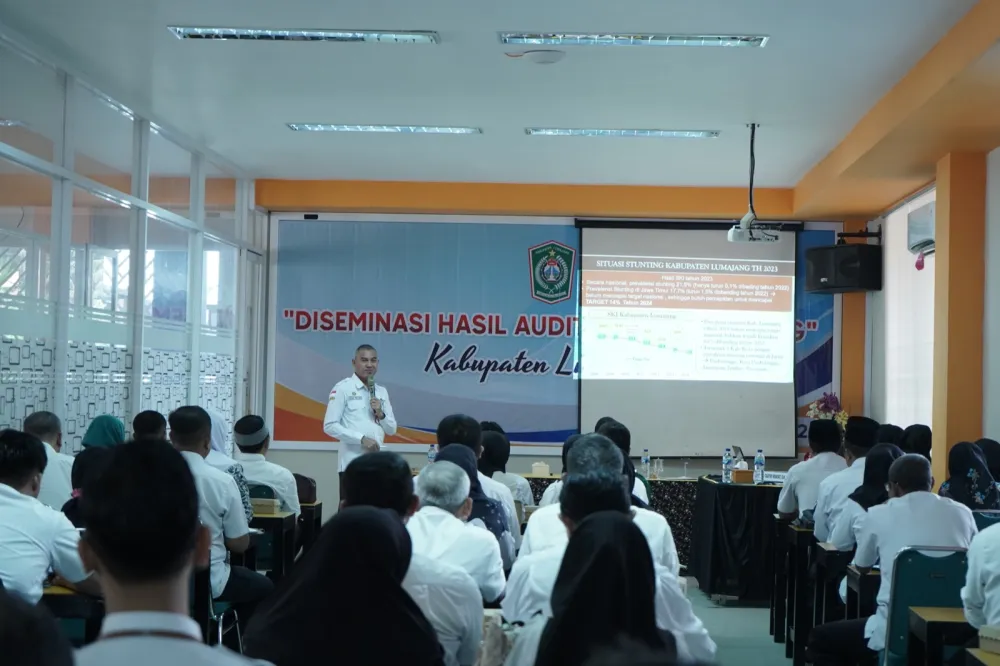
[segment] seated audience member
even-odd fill
[[[833,524],[828,541],[839,551],[850,551],[854,549],[863,530],[865,519],[870,508],[884,503],[889,499],[887,490],[889,471],[895,460],[903,455],[902,449],[890,444],[879,444],[872,448],[866,457],[863,482],[848,498]]]
[[[890,444],[898,446],[906,432],[901,427],[891,424],[883,424],[879,426],[876,435],[876,444]]]
[[[11,659],[16,666],[74,666],[74,658],[72,646],[61,630],[59,623],[44,606],[31,604],[16,596],[5,592],[0,587],[0,653]]]
[[[839,424],[833,420],[814,419],[810,422],[808,433],[809,450],[812,455],[809,459],[795,464],[789,469],[779,496],[777,507],[782,516],[789,519],[797,518],[805,511],[814,509],[821,482],[831,475],[847,468],[847,463],[839,453],[842,438]]]
[[[504,617],[510,622],[529,622],[535,615],[552,616],[551,598],[566,548],[551,548],[518,559],[511,574],[507,595],[502,605]],[[701,622],[694,614],[691,606],[676,576],[664,567],[654,564],[655,578],[655,613],[658,628],[671,631],[676,639],[679,651],[684,657],[710,660],[714,658],[716,648]],[[612,511],[631,517],[631,506],[621,474],[605,471],[567,475],[563,488],[560,518],[570,535],[568,543],[572,543],[572,534],[575,527],[592,515]]]
[[[477,584],[483,599],[492,603],[502,595],[506,584],[500,548],[496,539],[488,531],[466,523],[473,508],[473,502],[470,496],[471,482],[466,472],[452,462],[440,461],[426,467],[421,471],[417,485],[420,508],[406,523],[412,541],[414,553],[458,567],[470,575]]]
[[[966,620],[973,628],[978,629],[984,626],[1000,626],[1000,529],[990,528],[979,532],[973,540],[967,554],[967,573],[965,585],[962,589],[961,596]]]
[[[982,452],[976,445],[969,442],[959,442],[952,447],[948,455],[948,479],[940,486],[939,495],[955,500],[973,510],[1000,510],[1000,492],[989,470]]]
[[[497,422],[493,421],[481,421],[480,424],[481,432],[494,432],[506,435],[505,430]]]
[[[506,468],[510,455],[510,443],[505,433],[493,431],[483,431],[481,437],[482,454],[478,460],[478,470],[487,477],[499,482],[509,489],[515,501],[521,502],[522,506],[531,506],[535,504],[530,485],[524,477],[507,472]]]
[[[73,488],[71,479],[74,457],[61,453],[62,445],[62,431],[60,419],[52,412],[40,411],[31,414],[24,419],[23,426],[24,431],[41,441],[45,450],[47,461],[46,470],[43,475],[38,500],[50,508],[59,509],[71,498]]]
[[[77,528],[85,527],[81,511],[80,504],[85,488],[89,487],[102,477],[110,459],[113,448],[89,448],[83,450],[75,457],[72,472],[72,497],[62,506],[61,510]]]
[[[849,417],[845,428],[843,449],[847,468],[832,474],[820,483],[814,513],[814,535],[818,541],[825,542],[829,539],[830,531],[847,497],[864,482],[865,457],[875,443],[879,423],[867,417]]]
[[[0,582],[5,590],[35,605],[42,597],[44,583],[50,569],[82,591],[99,595],[99,587],[95,580],[90,580],[78,554],[79,533],[63,513],[40,503],[37,498],[46,463],[46,457],[43,444],[31,435],[15,430],[0,431]]]
[[[149,410],[145,410],[136,415],[132,421],[133,433],[133,439],[138,440],[145,439],[166,440],[167,436],[166,428],[167,424],[166,418],[157,411]]]
[[[567,475],[601,471],[619,474],[623,467],[623,454],[607,437],[593,433],[580,437],[567,456]],[[538,508],[528,521],[519,557],[551,548],[565,548],[568,538],[564,525],[560,519],[560,503]],[[635,523],[646,536],[655,562],[665,567],[674,575],[678,575],[680,567],[675,544],[669,524],[663,516],[653,511],[632,506]]]
[[[905,428],[899,447],[906,453],[913,453],[921,455],[930,461],[931,458],[932,436],[932,431],[927,425],[915,424]]]
[[[648,495],[645,485],[636,476],[634,465],[630,458],[631,442],[631,434],[626,426],[612,419],[603,422],[596,432],[609,438],[621,451],[624,457],[624,465],[630,469],[626,472],[634,481],[631,490],[631,495],[642,502],[643,508],[648,508]]]
[[[241,566],[230,566],[227,552],[244,553],[249,546],[249,528],[235,481],[231,476],[209,465],[206,460],[210,447],[212,422],[208,413],[199,406],[183,406],[169,414],[170,440],[186,461],[194,478],[199,500],[199,513],[202,524],[209,529],[212,538],[210,574],[213,599],[233,603],[242,627],[246,625],[258,603],[272,591],[274,585],[265,576]]]
[[[809,649],[814,666],[838,665],[866,660],[885,647],[886,623],[895,556],[904,548],[922,545],[968,549],[977,531],[971,511],[960,503],[932,494],[933,482],[929,461],[917,454],[905,454],[892,463],[889,473],[889,500],[884,504],[869,508],[853,563],[864,572],[879,562],[881,567],[881,581],[877,597],[877,610],[874,616],[828,623],[814,628],[810,636]]]
[[[1000,444],[995,440],[987,438],[976,440],[976,446],[978,446],[983,455],[991,475],[996,482],[1000,483]]]
[[[435,462],[451,462],[464,471],[470,480],[469,498],[473,501],[467,521],[473,526],[480,526],[486,529],[495,539],[500,550],[504,569],[509,571],[516,555],[514,538],[509,529],[501,501],[487,497],[481,484],[481,479],[476,466],[475,454],[468,447],[458,446],[446,448],[439,452]]]
[[[412,552],[402,585],[432,625],[444,650],[444,663],[448,666],[469,666],[475,663],[483,631],[483,614],[482,599],[475,581],[459,568]],[[369,506],[391,510],[405,522],[416,512],[419,501],[413,493],[413,480],[409,465],[396,453],[384,451],[365,454],[353,460],[343,473],[344,497],[340,507]],[[401,656],[398,660],[383,661],[359,659],[345,663],[411,663]],[[307,555],[317,550],[315,544]]]
[[[205,461],[213,467],[231,476],[236,483],[246,518],[248,522],[253,519],[253,512],[248,483],[245,477],[243,468],[228,452],[226,443],[228,430],[226,418],[215,410],[206,410],[211,420],[211,449]]]
[[[522,629],[506,662],[507,666],[583,666],[593,652],[615,645],[620,640],[632,640],[654,649],[678,651],[674,635],[657,627],[655,607],[656,572],[648,546],[641,532],[626,515],[609,511],[592,514],[573,529],[552,593],[552,618],[537,618]]]
[[[298,516],[301,512],[296,481],[292,472],[285,468],[266,460],[270,442],[270,433],[261,416],[249,415],[238,420],[234,426],[234,441],[240,452],[239,462],[242,466],[243,473],[248,484],[267,486],[273,490],[281,503],[281,511],[291,512]]]
[[[439,452],[449,445],[460,444],[472,450],[477,463],[483,452],[480,424],[470,417],[459,414],[444,417],[439,424],[436,434]],[[514,540],[515,549],[520,548],[521,530],[512,493],[505,485],[479,472],[477,466],[477,472],[483,492],[489,497],[500,502],[503,508],[508,528]]]
[[[184,458],[163,441],[130,442],[112,449],[103,479],[89,487],[81,507],[88,527],[79,547],[86,566],[98,572],[101,578],[106,612],[99,639],[77,653],[77,666],[123,666],[141,663],[145,666],[222,666],[255,663],[240,655],[204,644],[201,629],[191,617],[190,582],[194,566],[208,566],[211,537],[206,527],[199,524],[199,495],[191,472]]]
[[[558,503],[561,491],[562,479],[552,482],[545,490],[538,505],[540,507]],[[576,442],[582,435],[578,433],[568,436],[563,445],[561,454],[562,462],[562,468],[561,473],[565,478],[566,470],[566,461],[568,453]]]
[[[89,424],[82,439],[83,448],[95,447],[99,448],[116,446],[125,442],[125,431],[121,420],[111,415],[105,414],[95,417]]]

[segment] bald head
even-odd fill
[[[929,461],[920,454],[905,454],[894,461],[889,470],[890,497],[900,497],[911,492],[930,491],[933,487],[934,482]]]

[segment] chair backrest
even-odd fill
[[[249,495],[251,499],[277,499],[274,489],[266,485],[252,484],[248,484]]]
[[[965,582],[967,566],[967,555],[965,549],[923,546],[906,548],[897,553],[894,563],[891,583],[885,643],[886,665],[906,664],[909,632],[909,608],[916,606],[947,607],[954,608],[962,606],[960,592]]]
[[[518,522],[519,524],[523,524],[525,521],[524,512],[524,508],[523,504],[519,499],[514,501]]]
[[[194,569],[191,577],[190,586],[190,596],[191,616],[198,625],[202,632],[203,640],[207,641],[210,634],[210,619],[212,615],[212,606],[213,602],[209,567]]]
[[[311,504],[317,502],[317,485],[314,479],[298,473],[293,473],[296,482],[297,492],[300,503]]]
[[[974,511],[973,514],[976,525],[978,530],[981,531],[995,524],[1000,523],[1000,511]]]
[[[648,480],[640,473],[636,472],[636,478],[644,485],[646,492],[648,498],[652,501],[652,497],[650,484]]]

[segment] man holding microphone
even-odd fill
[[[341,478],[348,464],[362,454],[380,450],[386,436],[395,434],[397,426],[385,387],[376,385],[374,379],[378,366],[377,352],[371,345],[363,344],[357,348],[352,363],[355,373],[336,384],[331,391],[324,421],[324,432],[341,443],[339,454],[339,470]],[[341,497],[343,497],[343,487],[341,483]]]

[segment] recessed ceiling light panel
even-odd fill
[[[526,128],[526,134],[534,136],[573,136],[596,137],[618,137],[706,139],[717,138],[721,132],[712,130],[675,130],[653,129],[600,129],[566,128]]]
[[[195,27],[169,26],[168,29],[179,39],[192,40],[241,41],[337,42],[344,43],[392,43],[437,44],[440,40],[438,33],[430,31],[343,30],[287,30],[220,27]]]
[[[356,125],[309,123],[288,123],[287,125],[292,131],[325,132],[370,133],[419,134],[482,134],[482,129],[473,127],[427,126],[415,125],[411,126],[399,125]]]
[[[499,37],[501,43],[515,45],[592,46],[678,46],[701,47],[764,47],[769,40],[769,36],[753,35],[681,35],[659,34],[557,33],[532,33],[500,32]]]

